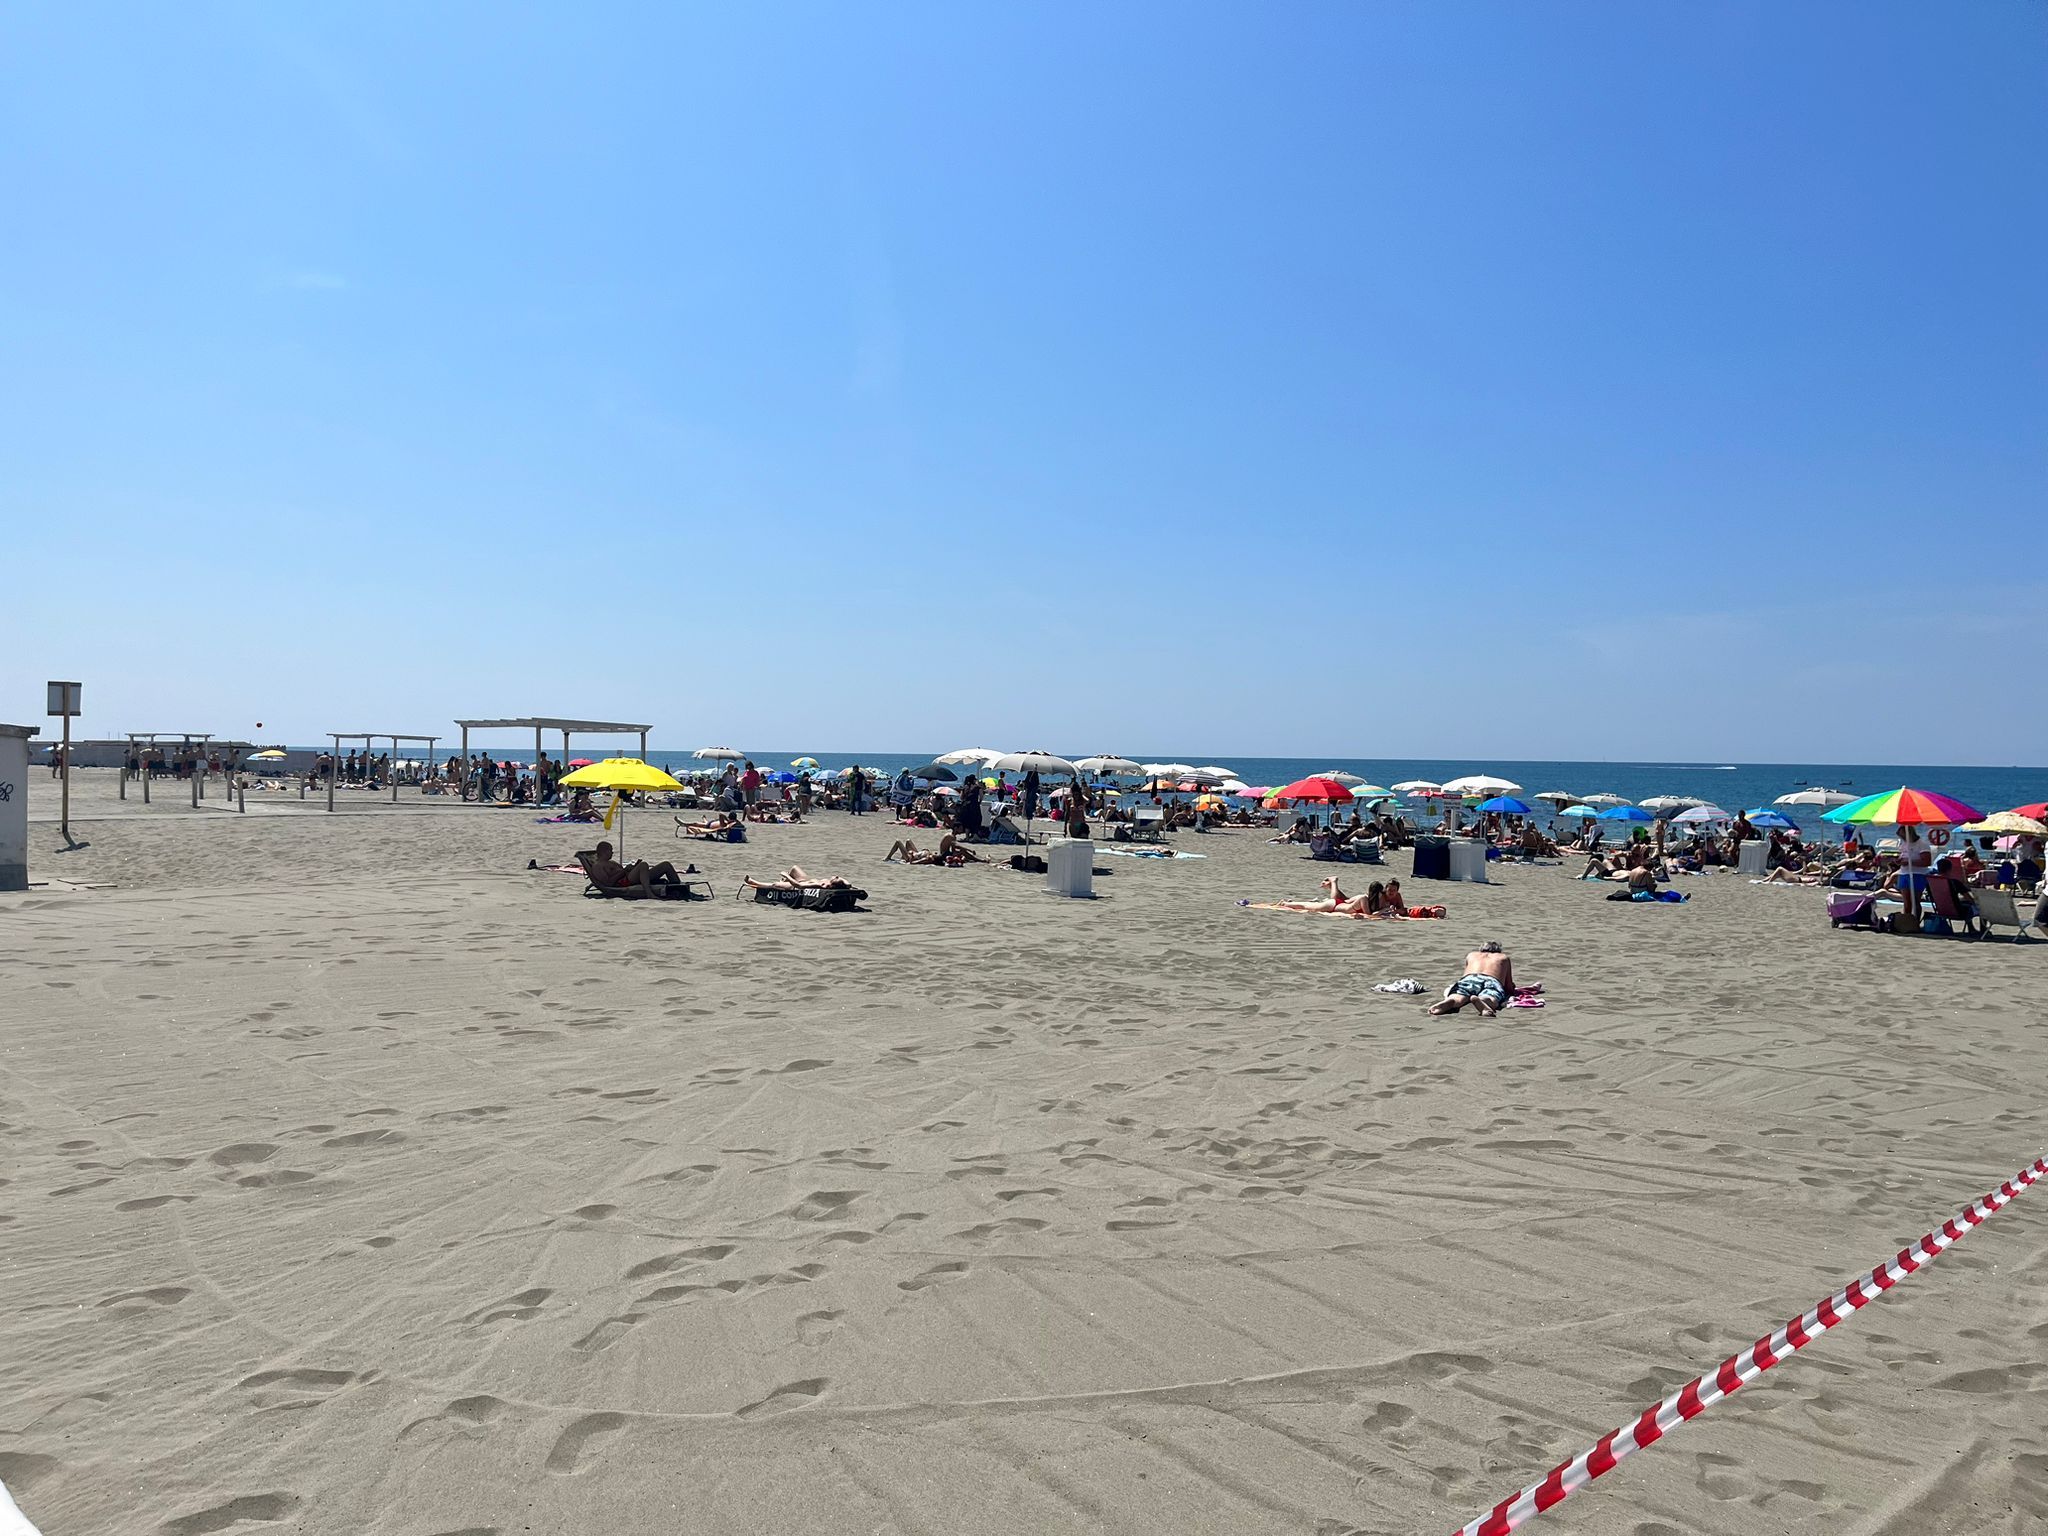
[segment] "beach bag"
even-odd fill
[[[1026,873],[1035,874],[1046,874],[1049,868],[1043,857],[1031,853],[1031,855],[1013,855],[1010,860],[1011,867],[1015,870]]]

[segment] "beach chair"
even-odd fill
[[[1162,807],[1146,806],[1137,808],[1134,821],[1130,825],[1131,835],[1134,840],[1158,842],[1162,839],[1165,829],[1165,812]]]
[[[674,820],[676,837],[703,841],[743,843],[747,840],[744,822],[717,833],[706,832],[692,828],[683,816],[676,816]]]
[[[2026,936],[2034,920],[2030,914],[2023,915],[2018,902],[2010,891],[1979,891],[1976,898],[1977,913],[1985,936],[1990,936],[1995,928],[2007,927],[2015,930],[2012,942],[2016,943]]]
[[[1967,887],[1952,877],[1938,875],[1928,878],[1927,893],[1932,910],[1931,915],[1940,920],[1945,932],[1952,937],[1982,938],[1988,931],[1982,921],[1978,907],[1972,901]]]
[[[679,883],[661,885],[652,888],[655,899],[676,900],[707,899],[716,893],[708,877],[695,874],[693,870],[679,877]],[[578,852],[575,856],[586,877],[586,886],[581,894],[588,898],[645,899],[649,892],[637,886],[616,886],[600,883],[592,873],[589,852]],[[704,898],[694,897],[693,890],[697,885],[704,888]]]

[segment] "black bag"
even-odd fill
[[[1017,871],[1034,874],[1047,874],[1048,867],[1043,857],[1035,854],[1012,856],[1010,860],[1011,867]]]

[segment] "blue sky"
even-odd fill
[[[2048,762],[2039,677],[2048,408],[2048,9],[2027,4],[1415,4],[1026,6],[16,5],[0,61],[0,513],[13,579],[0,606],[0,718],[35,718],[45,676],[88,682],[86,729],[437,730],[457,714],[561,713],[656,720],[658,746],[724,741],[834,750],[963,743],[1283,754]]]

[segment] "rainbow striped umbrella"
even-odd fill
[[[1955,826],[1979,820],[1982,814],[1955,798],[1932,791],[1903,787],[1893,791],[1881,792],[1858,799],[1825,813],[1823,819],[1838,824],[1907,826]]]

